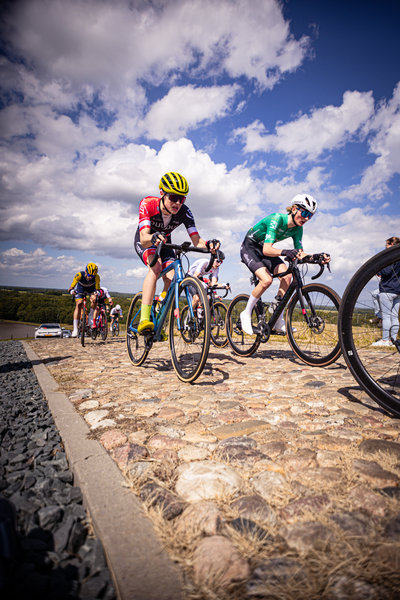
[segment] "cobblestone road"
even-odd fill
[[[311,368],[299,361],[285,342],[271,342],[252,358],[242,359],[227,349],[211,349],[204,373],[193,386],[180,383],[170,363],[168,343],[155,345],[143,367],[133,368],[128,358],[123,338],[88,343],[83,349],[78,340],[37,340],[30,343],[88,425],[125,474],[128,486],[139,496],[165,546],[183,568],[187,598],[240,598],[317,598],[344,599],[400,597],[400,421],[385,414],[358,388],[342,359],[327,368]]]

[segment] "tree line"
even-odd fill
[[[36,287],[34,291],[27,288],[11,288],[7,289],[0,289],[0,319],[38,324],[49,322],[55,322],[67,325],[73,325],[73,314],[75,303],[71,295],[59,290],[46,289],[39,291]],[[114,305],[120,304],[123,312],[123,317],[122,322],[124,322],[131,302],[132,296],[116,294],[111,294]]]

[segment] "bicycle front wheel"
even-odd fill
[[[308,325],[297,293],[291,299],[288,306],[286,317],[286,327],[288,340],[294,352],[302,361],[311,366],[326,366],[337,360],[341,353],[338,332],[338,318],[340,303],[340,298],[334,290],[322,284],[309,284],[302,288],[306,313],[309,320]]]
[[[81,344],[84,348],[85,343],[86,323],[87,318],[85,305],[83,302],[82,306],[81,315],[81,320],[80,324],[81,328]]]
[[[258,348],[260,344],[260,336],[256,334],[250,335],[245,333],[242,329],[240,317],[240,313],[244,311],[250,296],[241,294],[235,297],[230,304],[226,316],[226,332],[228,341],[233,351],[238,355],[247,357],[252,355]],[[257,305],[253,308],[252,315],[252,326],[257,326],[260,313]]]
[[[224,347],[228,344],[228,340],[226,334],[226,319],[227,309],[226,305],[222,302],[215,302],[211,309],[211,340],[215,346],[220,347]]]
[[[140,321],[142,300],[142,292],[136,294],[132,301],[128,312],[127,321],[127,332],[126,339],[128,354],[131,361],[135,366],[140,366],[146,359],[148,355],[149,349],[146,344],[146,336],[138,334],[138,326]]]
[[[101,315],[100,320],[100,333],[103,341],[105,341],[107,337],[108,333],[107,316],[105,312]]]
[[[394,280],[398,279],[392,266],[400,261],[400,245],[396,245],[379,253],[364,264],[356,273],[350,281],[345,290],[339,313],[339,336],[344,358],[351,372],[359,384],[372,399],[393,415],[400,417],[400,340],[397,333],[398,307],[396,315],[390,321],[395,324],[389,331],[389,335],[395,343],[389,346],[372,346],[382,338],[382,330],[377,323],[372,322],[375,316],[373,296],[379,287],[378,273],[382,270],[389,267],[393,269]],[[380,296],[380,307],[382,314],[391,313],[391,307],[386,306],[385,296]],[[400,287],[399,279],[396,286]]]
[[[197,379],[203,370],[208,356],[210,341],[210,310],[207,296],[201,282],[196,278],[188,276],[179,284],[179,307],[171,308],[169,328],[169,340],[172,362],[178,378],[182,381],[191,383]],[[192,308],[192,294],[194,290],[200,301],[198,306],[204,310],[199,318],[199,311]]]

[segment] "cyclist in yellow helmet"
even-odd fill
[[[189,208],[185,203],[189,188],[187,180],[177,172],[168,172],[162,176],[159,185],[160,197],[150,196],[142,199],[139,206],[139,223],[135,238],[135,250],[143,262],[149,269],[143,283],[141,317],[138,329],[139,333],[154,329],[154,325],[150,319],[151,307],[156,288],[157,279],[163,269],[169,264],[175,260],[175,252],[171,249],[162,248],[160,259],[152,269],[149,265],[152,260],[160,241],[171,243],[171,232],[180,225],[184,224],[194,246],[204,247],[212,250],[219,247],[219,241],[207,242],[201,238],[197,230],[193,216]],[[165,297],[174,274],[171,270],[164,278],[164,289],[161,294],[161,298]],[[164,332],[163,338],[167,339]]]
[[[91,308],[93,311],[93,322],[95,327],[98,309],[97,304],[97,296],[95,292],[100,289],[100,278],[97,265],[91,262],[87,264],[85,271],[81,271],[77,272],[69,288],[68,292],[74,294],[76,302],[73,319],[73,331],[71,337],[78,337],[78,326],[81,315],[83,300],[85,294],[90,294],[90,300]]]

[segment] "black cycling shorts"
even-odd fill
[[[242,244],[240,252],[241,260],[250,270],[254,275],[258,269],[265,267],[271,275],[277,266],[284,262],[280,257],[268,257],[264,255],[260,246],[248,238],[246,237]]]
[[[80,282],[78,282],[75,287],[75,299],[83,299],[85,294],[91,295],[92,294],[96,291],[96,286],[94,282],[91,286],[85,286],[87,287],[82,286]]]
[[[140,242],[140,235],[137,230],[135,237],[134,245],[136,252],[139,256],[143,263],[148,267],[148,260],[150,256],[155,254],[156,246],[152,246],[148,248],[143,248]],[[160,255],[162,262],[162,269],[169,263],[174,262],[176,257],[174,249],[169,248],[165,248],[163,247]]]

